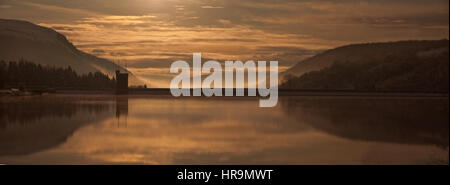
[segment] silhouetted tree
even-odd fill
[[[70,66],[66,68],[57,68],[53,66],[44,66],[20,59],[19,62],[11,61],[7,63],[3,61],[0,61],[0,88],[9,87],[21,88],[34,87],[44,87],[66,89],[113,89],[115,86],[115,79],[108,76],[100,72],[78,75]]]
[[[407,55],[387,57],[384,61],[379,61],[374,59],[368,58],[364,61],[346,62],[336,62],[331,67],[325,68],[319,71],[315,71],[307,73],[299,77],[292,77],[283,83],[280,88],[291,89],[305,89],[328,90],[352,90],[375,91],[404,91],[437,92],[449,92],[449,57],[448,52],[439,56],[431,57],[421,57],[409,52]]]

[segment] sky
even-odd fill
[[[173,61],[180,60],[192,61],[192,52],[201,52],[204,59],[225,60],[275,60],[279,61],[279,72],[284,70],[305,58],[325,50],[348,44],[357,43],[426,39],[449,39],[449,0],[342,0],[338,1],[324,0],[117,0],[0,0],[0,18],[25,20],[33,23],[52,28],[65,35],[78,49],[97,56],[126,63],[129,70],[154,87],[159,87],[166,83],[170,65]]]

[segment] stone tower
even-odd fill
[[[116,94],[128,94],[128,73],[121,73],[120,70],[116,70]]]

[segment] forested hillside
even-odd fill
[[[449,56],[448,50],[440,53],[436,53],[431,56],[410,55],[389,57],[381,61],[368,58],[363,61],[346,61],[334,63],[331,67],[327,67],[321,70],[307,73],[299,77],[292,76],[281,85],[281,88],[294,89],[313,89],[336,90],[352,90],[375,91],[409,91],[432,92],[448,92],[449,88]]]
[[[42,65],[22,60],[18,62],[13,61],[9,62],[0,61],[0,88],[28,88],[39,87],[67,89],[78,89],[82,90],[87,89],[113,89],[115,86],[115,80],[100,72],[83,74],[81,75],[76,73],[70,66],[66,68],[59,68],[52,66]]]

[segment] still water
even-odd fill
[[[276,108],[259,108],[257,98],[186,98],[176,99],[169,96],[134,95],[125,96],[101,95],[46,95],[32,97],[0,98],[0,164],[448,164],[449,146],[449,109],[448,98],[387,98],[353,97],[281,97]]]

